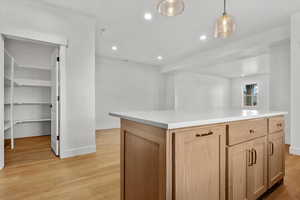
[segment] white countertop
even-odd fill
[[[286,115],[288,112],[274,111],[269,111],[247,110],[229,110],[225,111],[204,112],[188,111],[152,111],[118,112],[110,112],[109,115],[133,121],[166,129],[173,129],[204,125],[219,123],[223,123],[242,120],[252,119],[259,118],[276,116],[281,115]]]

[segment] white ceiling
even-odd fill
[[[172,63],[197,51],[202,51],[214,48],[248,36],[252,34],[264,31],[280,26],[289,24],[289,18],[291,14],[300,10],[300,0],[228,0],[228,12],[235,17],[237,24],[237,33],[229,39],[225,40],[213,39],[213,35],[214,23],[216,19],[222,12],[222,0],[184,0],[186,4],[186,8],[183,15],[175,17],[163,17],[158,14],[155,9],[158,0],[76,0],[41,0],[46,3],[71,9],[89,15],[96,16],[98,25],[97,42],[97,53],[104,56],[126,59],[144,63],[159,65],[166,65]],[[144,20],[143,16],[146,11],[153,13],[153,20],[150,22]],[[203,34],[207,34],[209,38],[206,42],[200,42],[199,37]],[[114,52],[110,49],[114,45],[118,45],[118,51]],[[160,55],[164,57],[164,61],[159,61],[155,58]],[[101,34],[100,28],[106,28],[105,32]]]

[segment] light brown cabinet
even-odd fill
[[[166,200],[165,190],[166,176],[166,153],[165,130],[160,128],[145,125],[125,120],[127,121],[122,121],[121,130],[121,146],[123,147],[121,150],[121,183],[122,187],[121,192],[121,199],[132,200]]]
[[[283,179],[284,175],[284,117],[275,117],[238,121],[234,122],[176,129],[166,129],[128,120],[122,119],[121,128],[121,200],[197,200],[201,199],[214,200],[254,200],[258,198],[276,183]]]
[[[284,135],[282,131],[274,134],[271,134],[269,137],[269,147],[270,145],[269,152],[269,187],[271,187],[276,183],[283,178],[284,174],[284,137],[283,139]]]
[[[250,200],[255,199],[262,195],[267,189],[267,137],[263,137],[254,140],[230,147],[227,148],[228,156],[228,200]]]
[[[252,160],[250,168],[250,179],[249,188],[251,193],[250,194],[251,199],[256,199],[266,192],[268,188],[267,177],[268,176],[267,171],[267,141],[267,137],[261,137],[263,138],[259,138],[252,141],[251,160]]]
[[[228,194],[228,199],[231,200],[249,200],[249,198],[248,198],[250,194],[248,188],[247,189],[248,185],[247,186],[250,176],[250,172],[249,167],[251,164],[251,145],[249,142],[230,147],[227,148],[227,152],[228,158],[227,157],[228,168],[228,172],[227,170],[228,176],[228,188],[227,186]]]
[[[189,131],[178,132],[175,136],[175,141],[174,145],[175,153],[175,168],[174,179],[175,187],[175,200],[197,200],[201,199],[218,200],[225,200],[225,136],[226,126],[219,126],[217,127],[210,127],[201,129],[197,129]]]

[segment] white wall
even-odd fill
[[[163,104],[165,109],[168,110],[174,110],[175,108],[175,73],[168,73],[163,75],[164,83],[163,81],[164,87],[164,99]]]
[[[291,143],[290,152],[294,154],[300,155],[300,122],[299,124],[300,118],[300,88],[299,90],[300,82],[300,47],[300,13],[296,13],[298,14],[293,15],[291,21],[291,76],[291,111],[291,121],[290,119],[291,127]]]
[[[261,75],[255,75],[247,76],[242,78],[240,77],[232,79],[232,108],[242,108],[242,86],[246,83],[258,82],[259,91],[258,107],[254,109],[285,111],[289,112],[289,113],[286,117],[286,131],[285,129],[286,137],[286,143],[290,144],[290,80],[290,45],[289,41],[282,41],[282,42],[272,45],[269,50],[269,62],[264,63],[269,65],[268,68],[267,74]],[[258,66],[259,68],[266,66]]]
[[[232,108],[237,109],[245,109],[245,107],[243,107],[243,97],[242,88],[244,84],[255,83],[257,83],[259,92],[258,95],[258,104],[256,108],[254,109],[267,110],[268,110],[270,106],[269,103],[269,75],[252,75],[252,76],[233,78],[231,82],[231,88],[232,104]]]
[[[63,9],[50,7],[12,0],[1,0],[0,13],[0,32],[11,33],[23,33],[21,34],[40,33],[64,37],[68,39],[69,45],[67,50],[66,83],[66,122],[66,129],[64,133],[61,133],[61,156],[66,157],[95,151],[95,70],[95,23],[94,19],[81,16],[76,13],[67,12]]]
[[[155,110],[162,109],[163,97],[164,97],[163,90],[164,85],[163,82],[163,76],[160,72],[158,67],[129,62],[97,57],[96,60],[96,75],[95,73],[96,81],[96,128],[101,129],[116,128],[120,126],[120,120],[114,117],[109,116],[108,113],[112,111],[141,110]]]
[[[290,144],[290,95],[291,95],[290,90],[291,90],[290,83],[290,68],[291,70],[290,63],[290,41],[285,41],[278,44],[271,46],[270,51],[270,110],[280,110],[289,112],[289,114],[285,117],[286,123],[286,128],[285,133],[286,137],[285,139],[287,144]]]
[[[174,95],[174,108],[178,110],[191,110],[206,111],[220,109],[228,109],[230,106],[231,95],[230,90],[230,81],[231,80],[214,76],[202,75],[194,73],[186,72],[179,72],[173,75],[174,90],[175,91],[169,94]]]
[[[51,56],[57,47],[50,45],[39,43],[35,43],[27,41],[18,40],[12,39],[5,39],[5,49],[15,58],[15,62],[20,65],[23,66],[35,66],[49,68],[51,67]]]

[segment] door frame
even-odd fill
[[[0,169],[4,168],[4,38],[1,33],[0,36],[0,75]],[[3,48],[3,53],[2,51]]]
[[[0,39],[8,38],[27,41],[33,41],[39,43],[51,45],[59,47],[60,67],[60,98],[60,126],[59,130],[60,134],[59,149],[61,150],[64,145],[64,134],[66,131],[66,58],[67,54],[66,53],[68,46],[68,40],[64,36],[60,36],[39,32],[18,31],[18,32],[13,31],[11,32],[0,32]],[[0,169],[4,169],[4,163],[5,159],[4,154],[4,124],[3,120],[4,112],[4,106],[1,104],[4,104],[4,92],[0,92],[0,124]],[[1,53],[0,64],[0,87],[4,89],[4,61],[4,52],[2,57]],[[59,156],[60,157],[61,153]]]

